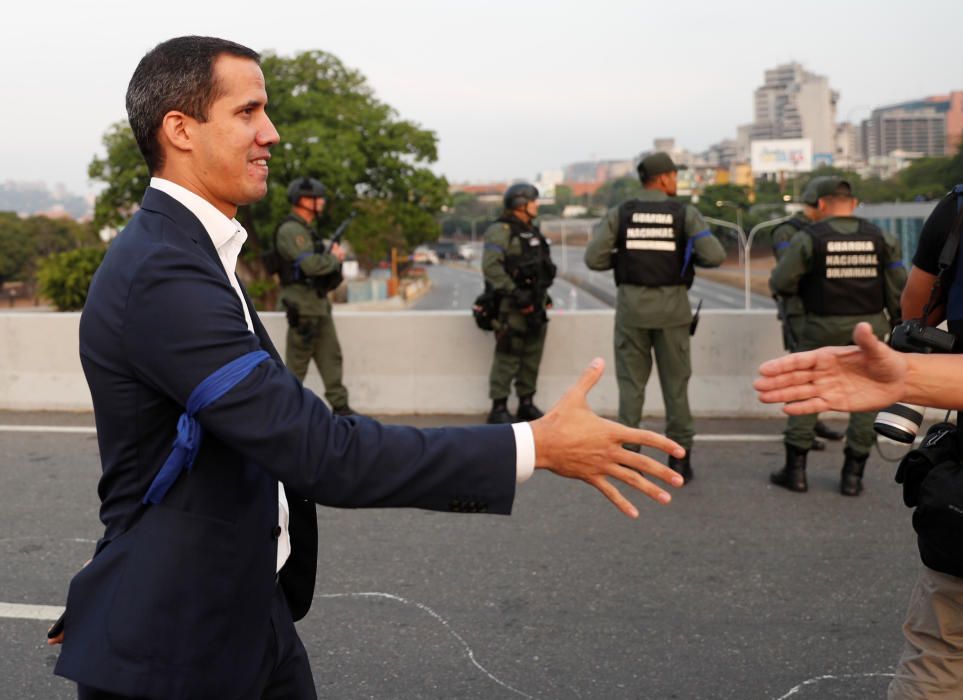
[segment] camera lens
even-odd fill
[[[896,403],[880,411],[875,418],[873,428],[878,434],[901,443],[910,444],[915,440],[922,422],[925,407],[921,406],[901,403]]]

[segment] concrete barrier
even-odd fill
[[[344,375],[354,409],[370,414],[480,414],[488,410],[487,381],[494,341],[492,335],[478,330],[467,312],[371,312],[336,310],[335,317],[344,355]],[[0,410],[90,410],[91,402],[79,361],[77,340],[79,313],[4,312],[0,314]],[[778,324],[771,311],[704,311],[697,335],[693,340],[693,377],[690,383],[690,403],[696,416],[779,416],[779,408],[758,403],[750,384],[761,361],[783,354]],[[612,347],[613,311],[583,311],[552,314],[539,381],[538,401],[544,408],[557,400],[595,355],[604,357],[608,366],[604,377],[589,397],[593,409],[612,416],[618,411]],[[260,315],[275,344],[283,352],[286,324],[282,314],[273,312]],[[657,375],[653,371],[646,400],[646,415],[662,415],[663,408]],[[313,365],[305,384],[321,396],[324,388]]]

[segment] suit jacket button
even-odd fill
[[[272,535],[274,539],[279,539],[282,533],[282,529],[280,525],[274,527],[272,531]]]

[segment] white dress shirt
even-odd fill
[[[252,320],[236,275],[236,261],[247,236],[245,229],[234,219],[229,219],[208,201],[187,189],[171,181],[157,177],[151,177],[150,186],[167,194],[183,205],[197,217],[207,232],[222,264],[228,279],[237,294],[249,332],[254,332]],[[522,483],[529,479],[534,472],[535,458],[535,448],[533,434],[527,422],[512,424],[516,447],[516,483]],[[289,509],[283,485],[279,482],[278,487],[280,537],[278,541],[277,562],[277,572],[281,569],[290,554]]]

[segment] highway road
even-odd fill
[[[317,589],[311,612],[298,626],[310,660],[319,697],[343,700],[831,700],[882,698],[902,645],[900,626],[919,563],[912,526],[891,466],[873,455],[861,498],[844,498],[836,492],[843,447],[839,442],[810,457],[810,493],[797,495],[769,485],[767,473],[782,463],[781,421],[697,420],[696,481],[675,492],[667,508],[626,493],[641,510],[638,521],[623,517],[590,487],[540,473],[519,486],[512,517],[435,513],[406,509],[318,509],[320,540]],[[44,634],[54,615],[34,606],[62,606],[69,578],[89,556],[102,531],[97,518],[98,449],[91,414],[1,413],[0,430],[0,699],[76,699],[76,689],[51,673],[60,649],[44,645]],[[426,427],[482,420],[482,416],[394,417]]]
[[[611,271],[600,272],[589,270],[583,262],[584,247],[555,245],[553,249],[553,258],[560,273],[551,290],[556,311],[605,309],[614,306],[616,288]],[[482,288],[480,273],[480,244],[476,244],[478,254],[468,263],[446,264],[427,267],[433,288],[423,297],[407,308],[414,310],[450,310],[469,309]],[[699,278],[698,273],[689,294],[693,308],[702,300],[704,309],[742,309],[746,305],[743,289]],[[751,294],[752,309],[774,309],[772,300],[761,295]]]

